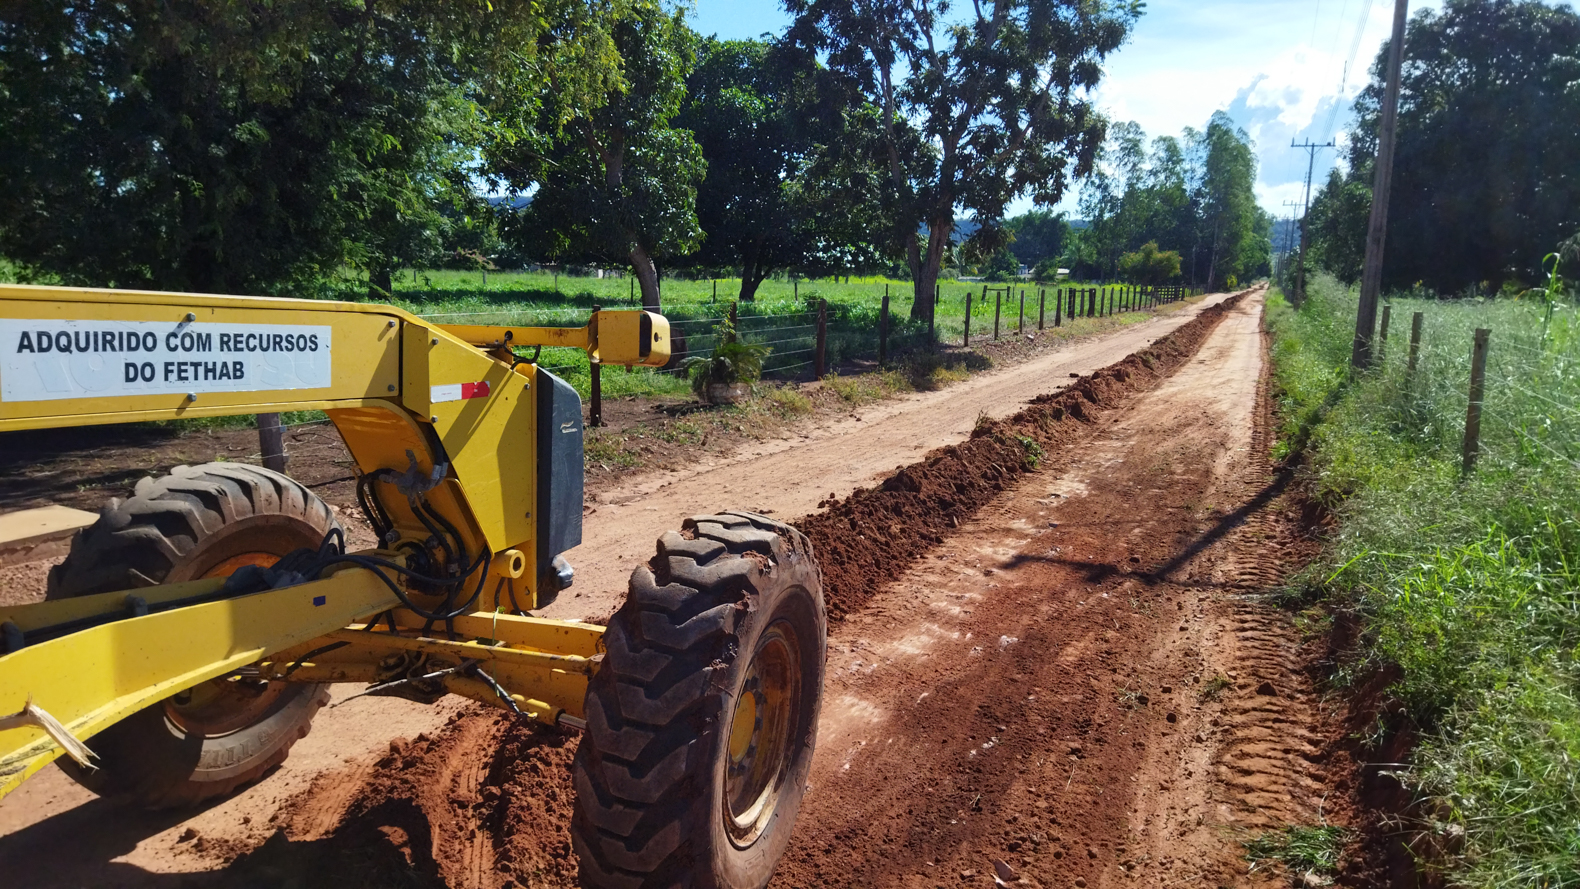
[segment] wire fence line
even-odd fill
[[[1424,445],[1447,449],[1457,446],[1463,455],[1462,471],[1505,471],[1523,473],[1543,484],[1559,479],[1534,471],[1554,459],[1569,477],[1580,464],[1580,310],[1566,305],[1549,310],[1543,305],[1513,301],[1486,301],[1471,311],[1468,305],[1402,301],[1392,303],[1399,330],[1408,311],[1421,313],[1420,338],[1407,343],[1398,338],[1381,344],[1379,373],[1386,382],[1383,409],[1393,412],[1400,433]],[[1486,331],[1486,350],[1478,368],[1475,346],[1477,330]],[[1471,404],[1476,390],[1481,398]]]

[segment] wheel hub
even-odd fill
[[[760,836],[774,814],[784,781],[794,755],[794,735],[801,718],[801,650],[793,628],[782,619],[770,625],[760,638],[747,669],[730,721],[725,782],[725,825],[735,845],[745,848]]]
[[[270,682],[238,676],[224,676],[195,685],[163,701],[166,719],[187,734],[215,737],[244,729],[269,712],[290,686],[283,682]],[[236,554],[219,562],[199,574],[203,578],[228,577],[244,566],[271,567],[280,557],[269,552],[255,551]]]

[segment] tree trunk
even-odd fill
[[[1214,284],[1216,277],[1216,261],[1221,231],[1221,219],[1215,226],[1211,255],[1207,277],[1207,289],[1211,292],[1214,288]]]
[[[937,279],[942,266],[942,258],[953,231],[954,221],[951,216],[929,220],[929,233],[926,254],[921,254],[917,239],[913,235],[911,243],[913,262],[912,266],[915,297],[910,317],[917,321],[930,321],[934,316]]]
[[[753,302],[755,298],[755,294],[767,276],[767,270],[758,266],[749,274],[743,274],[739,296],[740,301]]]
[[[738,299],[745,302],[753,302],[759,286],[768,274],[768,270],[761,261],[761,243],[754,243],[741,252],[742,265],[741,272],[741,283]]]
[[[379,301],[386,301],[391,298],[393,289],[391,268],[381,265],[369,270],[368,299]]]
[[[913,282],[914,298],[910,317],[914,320],[927,320],[930,316],[933,293],[932,284],[927,284],[924,288],[923,279],[922,254],[917,235],[913,231],[906,239],[906,258]]]
[[[645,310],[656,312],[661,311],[658,277],[656,266],[652,258],[641,245],[637,244],[631,248],[629,257],[641,291],[642,305]]]

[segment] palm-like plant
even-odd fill
[[[752,383],[760,378],[764,361],[772,349],[764,344],[741,342],[732,324],[726,319],[716,327],[716,344],[708,357],[697,356],[686,359],[682,364],[689,374],[694,392],[701,398],[706,399],[709,385],[717,384]]]

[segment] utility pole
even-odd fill
[[[1294,252],[1294,236],[1296,221],[1298,216],[1297,209],[1302,205],[1297,201],[1284,201],[1283,206],[1290,209],[1289,226],[1286,231],[1286,236],[1284,240],[1284,254]]]
[[[1308,140],[1303,143],[1296,143],[1292,140],[1291,147],[1308,150],[1308,171],[1305,183],[1305,194],[1300,216],[1300,253],[1298,259],[1295,293],[1293,302],[1297,307],[1304,301],[1306,278],[1305,274],[1306,254],[1308,249],[1307,218],[1309,212],[1311,187],[1316,153],[1320,150],[1335,147],[1335,142],[1331,140],[1324,144],[1313,143]]]
[[[1404,37],[1409,0],[1396,0],[1385,92],[1382,103],[1379,130],[1379,146],[1376,164],[1373,197],[1366,244],[1366,250],[1351,363],[1355,369],[1366,369],[1371,365],[1373,357],[1372,346],[1380,287],[1393,163],[1394,159]]]
[[[1289,222],[1283,241],[1282,261],[1279,268],[1280,280],[1287,269],[1289,254],[1294,252],[1294,239],[1297,214],[1300,202],[1296,201],[1284,201],[1283,206],[1289,209]]]

